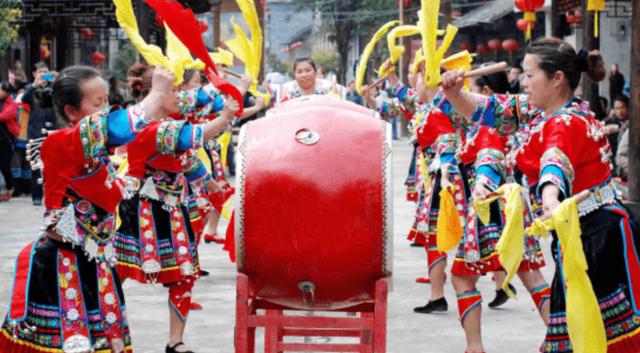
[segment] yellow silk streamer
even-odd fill
[[[503,290],[511,297],[515,298],[515,294],[507,287],[517,272],[522,261],[524,250],[524,212],[525,208],[521,192],[521,186],[513,183],[503,185],[498,189],[498,193],[502,195],[505,201],[505,224],[500,239],[496,245],[496,252],[498,253],[500,263],[506,272],[506,277],[503,283]]]
[[[440,198],[439,211],[437,221],[437,249],[440,251],[446,252],[452,249],[458,245],[462,237],[462,227],[457,209],[450,188],[443,188],[439,194]]]
[[[422,62],[424,62],[425,58],[423,54],[422,49],[418,49],[415,54],[412,65],[410,68],[410,72],[414,73],[414,74],[418,72],[419,67]]]
[[[526,229],[528,233],[543,236],[547,235],[550,230],[555,230],[561,246],[562,258],[562,271],[566,288],[566,317],[569,335],[575,353],[598,353],[607,351],[607,340],[603,320],[598,301],[587,273],[587,263],[583,248],[579,218],[576,199],[572,197],[562,202],[548,220],[535,219],[533,225]]]
[[[172,63],[163,53],[161,48],[155,45],[147,44],[139,33],[138,25],[135,16],[131,0],[112,0],[116,8],[116,17],[119,24],[137,50],[150,65],[160,65],[167,69],[172,71],[176,77],[175,85],[179,85],[182,81],[183,77],[183,67],[176,63]]]
[[[249,28],[251,40],[247,35],[242,28],[236,23],[234,17],[230,20],[236,36],[225,42],[226,45],[237,58],[245,64],[245,74],[254,80],[248,91],[256,97],[263,97],[267,106],[270,102],[270,94],[261,92],[257,89],[259,72],[262,60],[263,42],[263,36],[254,2],[253,0],[235,0],[242,13],[244,20]]]
[[[419,25],[422,37],[422,44],[424,55],[428,59],[425,68],[425,82],[429,88],[435,88],[440,84],[441,80],[440,68],[441,62],[445,54],[452,42],[458,30],[455,26],[448,24],[445,30],[444,37],[440,46],[437,45],[438,27],[438,21],[440,2],[439,0],[421,0],[421,8],[419,12]]]
[[[197,150],[198,156],[199,158],[204,165],[210,175],[212,175],[211,165],[211,161],[208,155],[204,149],[205,148],[200,148]]]
[[[210,52],[209,55],[216,65],[223,65],[228,67],[233,66],[233,62],[234,58],[233,53],[224,49],[219,47],[217,52]],[[204,70],[205,65],[200,59],[196,59],[194,62],[186,66],[185,69],[194,70]]]
[[[605,10],[605,0],[588,0],[587,9],[589,11],[594,11],[594,34],[595,38],[599,38],[599,14],[600,12]]]
[[[219,136],[217,140],[221,147],[220,151],[222,164],[225,168],[227,165],[227,152],[229,145],[231,141],[232,133],[231,131],[228,131],[223,134]]]
[[[454,70],[458,70],[471,71],[472,67],[473,58],[470,53],[466,50],[464,50],[448,57],[443,60],[441,64],[447,71]],[[465,84],[464,88],[467,92],[469,88],[469,79],[465,79]]]
[[[406,48],[402,44],[398,44],[398,39],[401,38],[420,34],[420,28],[415,25],[401,25],[392,29],[387,35],[387,42],[390,56],[388,60],[380,66],[378,73],[379,77],[387,77],[394,69],[395,65],[403,54]]]
[[[365,47],[360,57],[358,65],[356,71],[356,77],[355,79],[356,89],[361,96],[362,94],[362,87],[366,71],[369,58],[374,49],[378,41],[389,31],[391,27],[395,26],[400,23],[398,20],[394,20],[388,22],[378,29],[374,35]]]

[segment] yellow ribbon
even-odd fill
[[[212,174],[211,165],[211,161],[208,155],[204,149],[205,148],[199,148],[197,151],[198,156],[201,161],[204,165],[208,173],[213,176]]]
[[[607,351],[607,340],[603,320],[598,301],[587,273],[587,263],[583,248],[578,211],[575,196],[561,203],[550,218],[546,220],[535,219],[533,225],[527,228],[528,233],[542,236],[546,236],[550,230],[555,230],[561,246],[562,254],[562,271],[566,288],[566,317],[569,336],[575,353],[599,353]]]
[[[139,33],[138,25],[133,8],[131,0],[112,0],[116,8],[116,17],[120,26],[127,35],[134,46],[149,64],[155,66],[159,65],[171,71],[176,76],[175,85],[179,85],[183,79],[183,66],[177,62],[173,62],[163,54],[162,49],[155,45],[147,44]]]
[[[232,133],[231,131],[228,131],[223,134],[217,139],[219,144],[220,144],[221,150],[220,148],[221,160],[222,164],[225,168],[227,165],[227,152],[229,145],[231,141]]]
[[[401,38],[420,34],[420,28],[415,25],[401,25],[392,29],[387,35],[387,43],[390,56],[388,60],[383,63],[378,70],[379,77],[386,77],[395,69],[394,67],[404,53],[406,48],[402,44],[398,44],[398,39]]]
[[[521,187],[517,184],[504,184],[490,197],[484,200],[474,201],[474,206],[480,220],[485,224],[489,224],[490,210],[490,204],[500,198],[504,199],[505,217],[505,224],[500,239],[496,245],[496,252],[498,253],[500,263],[506,272],[506,277],[503,283],[503,288],[508,295],[515,298],[515,294],[509,289],[508,285],[516,274],[522,260],[524,249],[524,212],[525,208],[521,193]]]
[[[421,0],[421,8],[419,12],[419,21],[418,25],[421,31],[423,54],[428,59],[425,66],[425,82],[429,88],[434,88],[438,86],[442,80],[440,72],[440,68],[441,62],[445,54],[452,42],[458,30],[455,26],[448,24],[445,30],[444,37],[440,46],[437,45],[438,27],[438,21],[440,2],[439,0]]]
[[[440,251],[446,252],[457,246],[461,241],[463,231],[459,216],[450,188],[443,188],[439,194],[440,198],[439,211],[437,221],[437,231],[436,235],[437,239],[437,249]]]
[[[263,97],[267,106],[270,104],[270,94],[261,92],[257,88],[262,56],[263,36],[254,2],[253,0],[235,0],[242,13],[244,20],[249,28],[251,38],[245,33],[241,26],[237,24],[234,18],[231,19],[231,23],[234,30],[235,35],[232,39],[225,41],[225,44],[236,57],[245,64],[245,74],[254,80],[248,90],[254,97]]]
[[[388,22],[378,29],[374,35],[365,47],[360,57],[358,65],[356,71],[356,77],[355,79],[356,89],[361,96],[362,94],[362,87],[367,68],[368,61],[378,41],[389,31],[391,27],[395,26],[401,22],[397,20],[393,20]]]
[[[534,12],[526,11],[528,12],[524,12],[524,14],[523,18],[526,22],[527,28],[526,26],[525,35],[525,39],[527,42],[531,40],[532,34],[532,29],[533,25],[536,21],[536,13]]]

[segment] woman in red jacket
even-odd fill
[[[0,169],[5,181],[7,191],[0,195],[0,201],[6,201],[10,199],[13,189],[13,178],[11,172],[11,161],[13,153],[13,149],[14,137],[18,135],[19,131],[19,127],[17,123],[17,107],[10,95],[12,88],[8,82],[4,81],[0,87]]]

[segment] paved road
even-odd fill
[[[450,312],[436,315],[421,315],[412,313],[413,306],[424,305],[427,299],[428,286],[413,283],[415,278],[424,274],[426,270],[426,256],[423,249],[409,247],[405,238],[413,217],[413,204],[406,202],[403,183],[410,156],[410,149],[406,141],[394,143],[394,238],[395,247],[394,262],[394,289],[389,299],[388,353],[432,352],[463,353],[465,346],[464,335],[458,319],[454,290],[449,282],[445,290]],[[204,268],[212,272],[212,276],[199,280],[194,290],[194,298],[204,305],[204,310],[192,313],[189,318],[185,340],[196,353],[233,352],[233,336],[235,293],[235,269],[219,246],[207,244],[201,247],[201,258]],[[492,353],[521,352],[536,352],[544,335],[545,329],[525,289],[517,279],[514,283],[520,294],[519,300],[509,302],[500,310],[486,310],[486,305],[493,297],[493,283],[487,278],[482,278],[478,286],[485,299],[483,310],[483,334],[487,351]],[[129,319],[136,353],[163,353],[168,334],[167,292],[163,287],[143,285],[129,281],[124,285]],[[0,301],[0,315],[4,316],[6,312],[15,257],[19,249],[36,236],[41,223],[43,207],[34,207],[28,198],[16,198],[7,203],[0,203]],[[551,266],[544,269],[545,276],[551,280]],[[549,259],[549,245],[544,243],[545,257]]]

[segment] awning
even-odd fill
[[[509,14],[514,12],[514,0],[493,0],[469,12],[463,16],[452,22],[457,28],[463,28],[483,24],[489,24]]]

